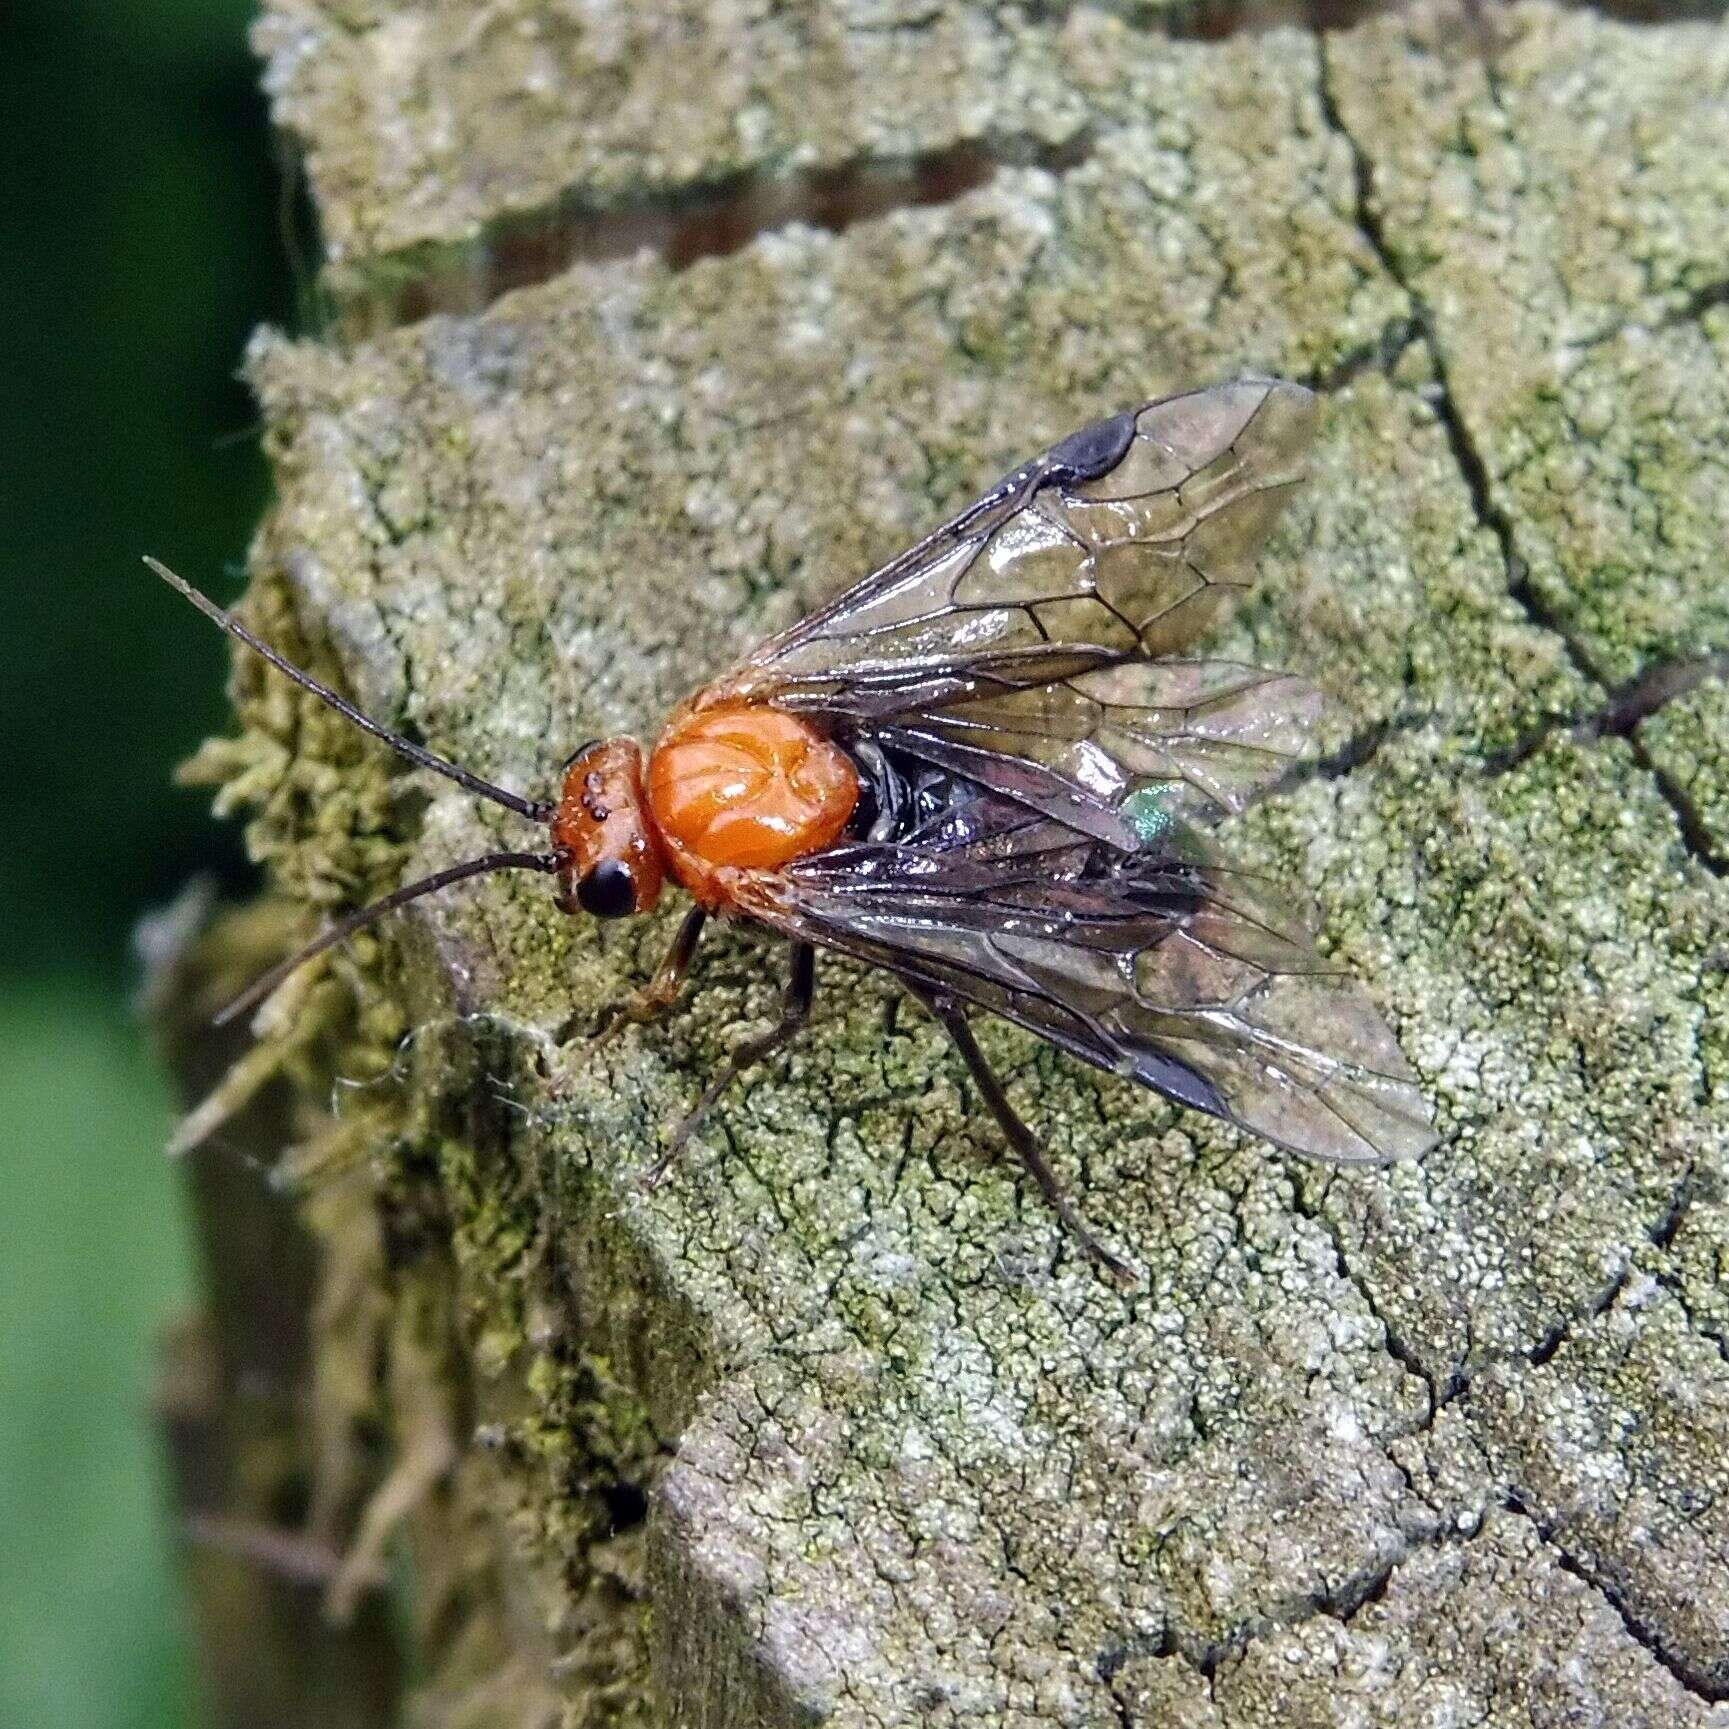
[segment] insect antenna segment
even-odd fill
[[[143,563],[221,628],[357,727],[377,738],[412,763],[431,770],[533,822],[546,823],[555,808],[547,802],[526,799],[480,777],[378,723],[336,693],[285,658],[215,602],[154,557],[145,556]]]
[[[349,914],[261,976],[214,1016],[214,1025],[224,1025],[258,1005],[303,964],[409,902],[475,876],[512,869],[555,873],[559,862],[556,854],[503,851],[481,856],[444,869],[403,886]]]
[[[480,777],[378,723],[290,661],[198,589],[153,557],[143,558],[146,565],[222,629],[343,717],[415,764],[433,770],[464,788],[538,824],[549,822],[555,807],[549,803],[525,799]],[[213,1018],[221,1026],[256,1007],[300,966],[409,902],[475,876],[514,869],[554,874],[561,864],[556,852],[497,851],[451,866],[405,885],[351,913],[265,973]]]

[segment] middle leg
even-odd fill
[[[667,1146],[643,1176],[643,1185],[651,1190],[663,1180],[696,1129],[725,1092],[745,1070],[775,1054],[796,1036],[808,1020],[814,995],[814,949],[809,943],[795,943],[781,1018],[771,1029],[739,1047],[690,1113],[683,1119]]]

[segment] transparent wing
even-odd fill
[[[1147,404],[1084,429],[1022,467],[913,549],[761,648],[713,690],[870,724],[961,699],[1069,678],[1115,663],[1170,655],[1215,623],[1250,584],[1249,559],[1300,473],[1317,414],[1312,393],[1286,381],[1246,378]]]
[[[1343,1163],[1376,1163],[1420,1154],[1435,1142],[1429,1111],[1389,1030],[1360,985],[1313,953],[1306,921],[1265,879],[1227,866],[1199,834],[1173,819],[1159,845],[1125,857],[1012,800],[975,787],[964,790],[900,840],[842,847],[741,884],[742,908],[779,930],[893,970],[939,993],[1000,1013],[1081,1058],[1307,1155]]]
[[[880,726],[876,734],[883,743],[1045,808],[1081,831],[1133,851],[1156,839],[1171,818],[1208,821],[1239,811],[1286,772],[1305,751],[1324,707],[1320,690],[1301,679],[1225,661],[1125,662],[1034,686],[994,690]]]

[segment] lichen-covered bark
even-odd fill
[[[454,242],[539,207],[659,198],[752,169],[1062,144],[1043,169],[1004,161],[960,196],[823,231],[790,225],[680,270],[653,256],[573,263],[475,313],[425,319],[354,344],[262,338],[251,356],[279,481],[252,605],[339,669],[363,704],[497,780],[542,792],[571,745],[604,729],[639,731],[758,636],[897,548],[1037,444],[1125,400],[1251,367],[1310,378],[1331,398],[1310,483],[1264,559],[1264,588],[1218,648],[1317,678],[1337,700],[1326,758],[1241,824],[1234,845],[1322,897],[1328,944],[1372,986],[1439,1106],[1445,1141],[1420,1167],[1349,1175],[1301,1166],[994,1026],[982,1034],[1084,1207],[1146,1272],[1129,1297],[1097,1281],[1007,1163],[939,1036],[909,1011],[885,1026],[890,986],[836,961],[806,1042],[737,1091],[665,1191],[631,1181],[741,1028],[771,1012],[779,961],[742,932],[704,953],[687,1011],[591,1057],[585,1035],[671,926],[604,931],[559,918],[538,879],[460,890],[306,981],[265,1032],[311,1076],[348,1074],[343,1146],[364,1145],[364,1208],[329,1217],[321,1337],[336,1374],[322,1416],[333,1470],[355,1428],[383,1422],[391,1447],[345,1586],[362,1599],[393,1534],[413,1547],[421,1709],[578,1723],[1125,1723],[1710,1722],[1729,1714],[1725,1145],[1722,688],[1710,671],[1670,704],[1621,712],[1612,686],[1724,643],[1721,238],[1729,35],[1716,23],[1633,26],[1551,7],[1390,13],[1323,36],[1289,28],[1178,43],[1137,15],[1078,8],[692,12],[685,63],[625,54],[630,29],[549,6],[336,8],[279,0],[265,28],[282,116],[306,141],[345,296]],[[413,806],[374,753],[247,671],[244,736],[203,763],[259,809],[252,838],[293,889],[330,901],[523,835],[510,819],[429,786]],[[711,98],[691,66],[731,67]]]
[[[308,167],[334,262],[363,269],[383,259],[474,239],[499,222],[561,204],[577,208],[630,207],[758,173],[846,169],[861,157],[908,164],[961,142],[1064,144],[1096,119],[1098,101],[1122,95],[1118,68],[1088,64],[1086,47],[1101,38],[1089,18],[1069,30],[1060,12],[994,5],[940,7],[907,0],[803,1],[775,8],[718,0],[580,14],[539,0],[496,0],[480,9],[455,0],[360,8],[324,0],[276,0],[257,28],[278,118],[306,141]],[[1150,53],[1105,20],[1103,40],[1147,59]]]
[[[1392,267],[1425,309],[1463,432],[1480,459],[1490,507],[1506,519],[1522,583],[1598,676],[1620,682],[1655,658],[1729,644],[1729,621],[1719,555],[1729,500],[1729,459],[1720,433],[1729,403],[1729,265],[1707,237],[1720,230],[1729,186],[1729,38],[1718,24],[1672,25],[1660,31],[1608,27],[1591,14],[1514,7],[1500,20],[1491,67],[1462,50],[1455,19],[1438,10],[1391,16],[1340,42],[1328,61],[1339,114],[1371,170],[1370,208]]]
[[[1714,670],[1712,675],[1640,723],[1638,736],[1648,753],[1655,772],[1668,778],[1681,814],[1691,823],[1693,849],[1720,872],[1729,867],[1729,687],[1723,682],[1724,670]]]

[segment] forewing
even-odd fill
[[[1088,427],[1024,466],[925,541],[762,648],[721,685],[785,707],[874,722],[993,690],[1048,683],[1126,659],[1171,655],[1219,618],[1250,583],[1249,558],[1299,475],[1317,414],[1313,393],[1286,381],[1248,378],[1161,400]]]
[[[1124,861],[1041,816],[986,793],[898,844],[847,846],[752,880],[741,898],[746,910],[785,933],[882,965],[935,991],[1001,1014],[1097,1066],[1132,1078],[1294,1150],[1339,1163],[1379,1163],[1424,1152],[1435,1140],[1427,1107],[1388,1028],[1358,984],[1314,954],[1305,922],[1264,879],[1228,867],[1195,832],[1174,824],[1158,853]]]

